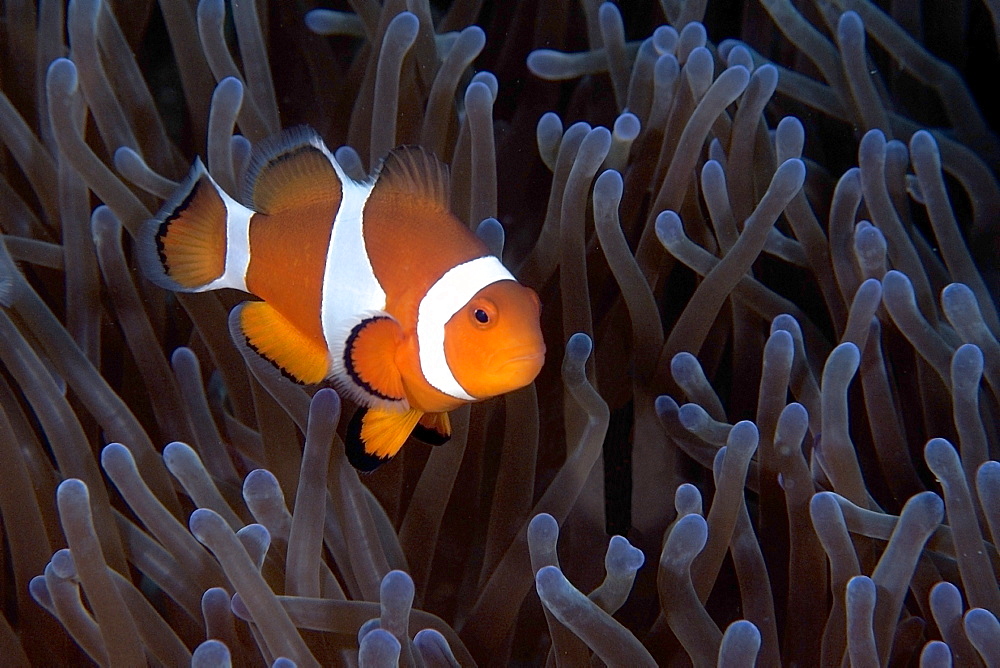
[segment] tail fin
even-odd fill
[[[172,197],[166,201],[156,217],[148,221],[142,226],[139,237],[139,259],[144,272],[154,283],[174,291],[193,292],[224,287],[242,287],[243,271],[236,282],[222,280],[226,273],[228,226],[232,207],[242,207],[225,194],[211,178],[199,158],[194,164],[189,174]]]

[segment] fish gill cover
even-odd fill
[[[502,3],[356,0],[332,9],[288,2],[42,0],[4,3],[0,52],[0,140],[4,145],[0,225],[0,515],[2,519],[0,654],[8,664],[71,665],[88,658],[102,665],[520,664],[702,665],[992,665],[1000,661],[1000,453],[1000,325],[996,306],[1000,199],[995,80],[1000,19],[994,2],[866,0],[630,3],[627,11],[591,0]],[[294,386],[229,333],[228,312],[241,294],[172,295],[149,283],[136,270],[132,235],[172,193],[194,156],[201,154],[224,190],[237,194],[252,145],[300,122],[316,128],[358,179],[396,144],[421,144],[452,167],[451,206],[541,299],[549,364],[530,387],[454,412],[452,441],[433,449],[414,444],[375,474],[360,477],[347,462],[340,439],[352,410],[329,388]]]

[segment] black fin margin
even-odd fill
[[[307,386],[278,363],[262,354],[244,333],[240,321],[240,314],[244,306],[252,300],[247,300],[232,308],[228,317],[228,325],[230,336],[251,372],[256,377],[267,387],[267,383],[260,377],[263,373],[271,382],[280,382],[279,375],[300,387]]]
[[[362,407],[355,412],[348,425],[345,437],[345,453],[349,462],[358,470],[366,473],[371,472],[391,459],[379,457],[366,452],[361,436],[364,416],[369,412],[367,408]]]
[[[258,357],[266,362],[277,371],[285,378],[297,385],[303,386],[308,385],[297,378],[284,367],[274,360],[263,354],[251,341],[248,337],[244,335],[243,340],[246,346],[255,353]]]
[[[402,401],[405,397],[393,397],[380,391],[369,383],[356,371],[352,356],[354,343],[365,327],[374,322],[385,319],[392,320],[388,315],[377,315],[364,319],[352,328],[344,346],[343,361],[345,370],[352,381],[370,395],[382,400],[396,402]]]
[[[445,444],[450,440],[451,436],[443,434],[433,429],[426,427],[418,422],[411,435],[425,444],[433,446],[439,446]]]
[[[196,194],[203,176],[207,177],[212,186],[218,189],[200,158],[196,158],[186,176],[180,183],[170,198],[164,201],[154,218],[148,219],[141,224],[136,240],[136,255],[139,266],[146,278],[159,287],[176,292],[193,292],[197,289],[183,286],[170,277],[166,259],[164,255],[162,239],[166,234],[170,222],[189,206]]]

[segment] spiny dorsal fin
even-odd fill
[[[271,214],[297,207],[323,203],[339,203],[343,194],[340,179],[331,161],[331,155],[319,135],[308,126],[297,126],[259,142],[254,148],[246,174],[243,193],[245,202],[256,211]]]
[[[422,147],[410,145],[397,147],[389,153],[376,171],[376,188],[384,193],[396,192],[424,200],[433,210],[447,210],[450,192],[448,168],[431,153]]]

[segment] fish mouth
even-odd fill
[[[495,351],[493,355],[480,366],[481,373],[475,378],[475,389],[466,388],[472,395],[481,398],[495,396],[515,390],[531,383],[540,372],[544,362],[544,347],[536,345],[518,345]]]
[[[500,366],[502,367],[511,364],[523,361],[544,361],[544,353],[532,353],[514,357],[509,359]]]
[[[529,363],[534,366],[540,368],[544,361],[544,351],[541,352],[533,351],[514,355],[509,357],[497,367],[497,370],[501,370],[513,365],[521,365],[528,366]]]

